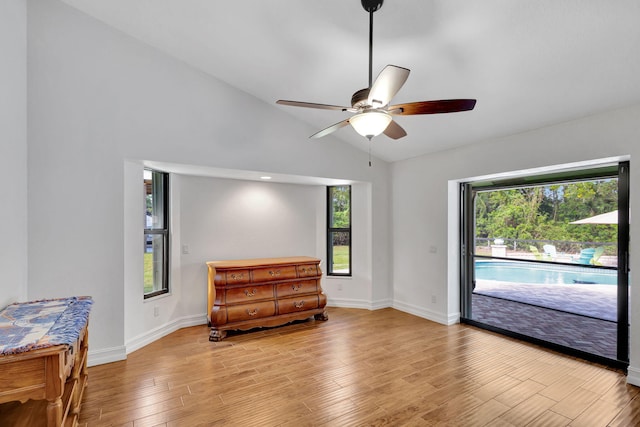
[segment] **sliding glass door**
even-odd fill
[[[606,167],[493,182],[470,182],[462,185],[461,246],[461,304],[463,321],[542,344],[589,359],[613,365],[627,365],[628,356],[628,162]]]

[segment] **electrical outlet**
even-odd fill
[[[154,309],[154,317],[158,317],[159,315],[159,306],[155,306]]]
[[[337,286],[337,290],[340,291],[342,291],[342,283],[339,283]]]
[[[431,298],[431,302],[432,304],[436,304],[437,302],[437,297],[434,295],[432,295]]]

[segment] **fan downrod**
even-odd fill
[[[383,0],[361,0],[361,3],[365,11],[370,13],[378,10],[382,7],[383,3]]]

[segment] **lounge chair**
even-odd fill
[[[599,246],[601,247],[596,248],[592,257],[590,260],[590,264],[595,265],[602,265],[602,263],[598,261],[599,259],[602,255],[604,251],[604,246]]]
[[[587,248],[582,250],[578,258],[573,260],[573,262],[575,262],[579,264],[589,265],[590,264],[596,250],[595,248]]]
[[[550,244],[545,244],[547,245],[543,245],[544,255],[552,260],[556,260],[557,254],[556,248],[555,246]]]
[[[538,251],[537,247],[531,245],[529,248],[530,252],[532,252],[536,260],[542,260],[542,254]]]

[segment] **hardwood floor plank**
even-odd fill
[[[545,386],[532,380],[528,379],[516,385],[512,388],[504,392],[495,398],[498,401],[510,407],[514,407],[536,394],[545,388]]]
[[[618,377],[617,381],[605,392],[601,394],[601,399],[614,404],[619,407],[623,407],[625,406],[640,393],[640,388],[632,385],[628,384],[625,377]],[[603,387],[599,388],[586,388],[600,394]]]
[[[556,404],[551,408],[553,411],[569,418],[574,419],[578,416],[599,398],[597,394],[589,390],[579,388],[575,390],[568,396]]]
[[[534,394],[522,402],[507,411],[498,418],[508,421],[507,422],[517,426],[524,426],[541,416],[551,408],[556,402],[539,394]]]
[[[613,427],[621,427],[636,426],[640,425],[640,396],[636,395],[619,413],[608,426]]]
[[[392,309],[370,310],[329,308],[329,322],[309,321],[246,332],[230,332],[225,341],[208,342],[209,330],[205,325],[181,329],[129,355],[127,360],[89,368],[89,385],[85,391],[78,426],[254,426],[302,427],[307,426],[410,426],[433,425],[508,427],[517,426],[615,426],[640,425],[640,389],[627,384],[624,374],[466,325],[445,326]]]
[[[569,424],[573,427],[588,427],[594,425],[606,425],[611,419],[611,414],[619,413],[623,406],[617,406],[613,403],[600,399],[592,404]]]
[[[527,423],[527,427],[563,427],[573,425],[571,419],[565,417],[552,411],[549,410],[544,412],[538,417],[528,424]],[[589,424],[592,425],[607,425],[606,424]]]
[[[557,380],[546,387],[539,392],[540,394],[558,402],[565,398],[575,390],[585,384],[585,380],[569,375],[564,376],[556,376]]]
[[[522,383],[523,382],[515,378],[506,375],[498,378],[480,387],[472,392],[475,397],[485,402],[496,397]]]
[[[450,420],[454,420],[463,412],[471,410],[476,414],[477,408],[481,406],[484,403],[470,394],[463,393],[449,399],[432,410],[429,411],[422,415],[422,419],[426,422],[426,425],[436,425],[447,422]]]
[[[507,406],[493,399],[491,399],[486,401],[477,407],[468,409],[468,410],[462,412],[462,414],[454,418],[453,423],[462,426],[475,427],[475,426],[479,427],[488,425],[492,425],[493,421],[501,415],[511,409]]]

